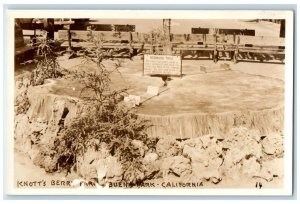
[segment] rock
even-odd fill
[[[215,144],[214,142],[213,148],[214,152],[216,155],[217,156],[221,156],[219,155],[223,154],[223,146],[222,142],[217,140]]]
[[[224,163],[227,168],[229,168],[241,162],[245,155],[244,154],[241,150],[242,149],[237,148],[233,148],[228,151],[227,152],[224,159]]]
[[[261,178],[267,181],[268,182],[272,181],[273,180],[273,176],[269,169],[268,169],[264,167],[262,167],[260,171],[261,172],[259,172],[254,176],[260,178]]]
[[[97,170],[96,166],[94,162],[91,164],[90,164],[83,160],[78,158],[78,160],[77,173],[86,180],[90,180],[93,179],[98,178]]]
[[[170,139],[160,139],[157,144],[156,147],[156,151],[157,153],[160,157],[165,158],[173,156],[177,156],[177,155],[181,154],[182,151],[178,144],[176,140]]]
[[[55,153],[56,152],[51,152],[51,150],[48,150],[47,147],[45,147],[41,146],[39,149],[38,153],[37,153],[34,155],[32,155],[33,164],[42,168],[44,168],[45,171],[49,173],[55,172],[57,169],[57,159],[54,157]]]
[[[209,162],[207,166],[209,166],[209,167],[218,169],[223,163],[224,162],[223,158],[217,157],[213,157],[215,158],[211,158],[208,160]]]
[[[150,163],[156,161],[158,159],[158,155],[155,153],[146,153],[145,157],[144,155],[143,163]]]
[[[17,79],[15,81],[15,96],[17,96],[24,93],[30,85],[30,79],[26,77],[21,77],[23,78]]]
[[[29,120],[27,115],[26,114],[22,114],[17,116],[16,115],[15,120],[14,137],[16,140],[24,138],[22,137],[27,134],[27,129],[29,125]]]
[[[91,163],[92,160],[96,160],[105,159],[110,156],[108,148],[106,144],[105,143],[101,143],[99,148],[98,151],[93,150],[95,149],[89,148],[84,155],[84,160],[89,163]]]
[[[122,165],[119,163],[117,158],[111,156],[106,158],[107,172],[107,174],[106,175],[109,180],[114,179],[114,181],[121,180],[122,178],[123,171],[122,169]]]
[[[284,142],[283,136],[277,133],[270,133],[272,134],[268,134],[266,138],[263,139],[262,144],[263,148],[263,152],[269,155],[274,155],[278,157],[281,157],[283,154],[284,150],[284,146],[283,142]]]
[[[161,163],[161,161],[156,160],[156,161],[149,163],[144,164],[144,170],[145,168],[144,172],[145,178],[143,179],[153,179],[158,172],[159,174]]]
[[[262,162],[262,168],[265,168],[273,177],[277,177],[282,178],[284,177],[284,159],[282,158],[276,158],[274,159]]]
[[[46,132],[48,128],[48,124],[46,122],[42,122],[36,121],[38,122],[32,122],[30,126],[26,128],[30,129],[29,130],[29,134],[33,134],[36,133],[41,134],[45,134],[45,132]]]
[[[39,145],[30,145],[31,147],[29,151],[28,149],[28,154],[31,160],[32,160],[39,154],[40,150],[40,149]]]
[[[243,177],[242,170],[242,163],[238,163],[235,165],[233,165],[229,167],[225,165],[223,165],[219,168],[219,172],[227,179],[236,181],[240,181]]]
[[[27,115],[23,114],[19,115],[18,114],[15,118],[14,137],[15,141],[15,145],[14,147],[24,153],[28,153],[30,151],[31,147],[31,138],[28,129],[29,125],[30,127],[29,121]]]
[[[145,155],[145,151],[148,150],[147,146],[145,146],[143,142],[139,140],[132,140],[131,143],[133,145],[134,149],[138,149],[140,153],[141,156],[144,156]]]
[[[26,155],[26,152],[30,157],[31,155],[33,150],[32,149],[32,144],[31,140],[29,136],[27,136],[27,137],[23,139],[21,145],[19,146],[19,150],[20,148],[22,153],[23,151]]]
[[[44,168],[46,172],[51,173],[55,172],[57,169],[57,160],[48,155],[44,157],[44,159],[43,166],[40,166]]]
[[[250,159],[245,159],[243,162],[243,171],[242,169],[243,174],[247,175],[247,176],[251,177],[255,176],[258,172],[260,172],[261,167],[259,163],[256,158],[252,156],[252,157],[248,158]]]
[[[208,164],[208,159],[209,159],[208,155],[206,151],[202,149],[197,149],[199,148],[192,147],[185,145],[183,148],[183,155],[188,157],[191,158],[192,162],[196,162],[203,163],[206,161]]]
[[[258,130],[250,129],[249,132],[249,134],[251,137],[252,138],[257,142],[260,142],[261,138],[261,135],[259,131]]]
[[[242,159],[246,157],[253,156],[259,160],[262,156],[262,149],[261,144],[256,140],[260,140],[256,131],[251,131],[244,127],[241,127],[237,128],[233,128],[229,132],[228,136],[222,143],[222,149],[226,148],[227,149],[225,159],[225,163],[230,166],[231,164],[235,164],[241,162]]]
[[[256,141],[256,140],[249,136],[245,136],[247,137],[241,138],[242,139],[238,140],[238,143],[236,147],[240,149],[242,155],[243,154],[245,156],[254,156],[258,159],[262,157],[262,149],[261,144]]]
[[[131,142],[134,147],[134,148],[139,149],[139,148],[143,148],[144,145],[142,141],[138,140],[132,140]]]
[[[167,175],[168,173],[172,173],[179,177],[190,174],[192,171],[191,167],[190,160],[182,156],[173,156],[175,157],[171,157],[165,158],[162,160],[161,169],[163,172],[163,177]]]
[[[193,175],[199,180],[203,180],[210,181],[215,184],[219,183],[222,180],[221,175],[218,169],[209,167],[203,167],[203,166],[196,163],[193,163],[192,165]]]
[[[110,156],[103,159],[100,159],[96,161],[94,166],[95,166],[96,171],[98,180],[98,182],[102,184],[106,182],[117,182],[122,180],[123,171],[121,163],[118,161],[116,157],[115,157]]]
[[[208,147],[211,143],[215,143],[216,142],[216,138],[214,138],[214,136],[210,134],[206,135],[205,135],[200,138],[202,142],[203,148],[206,148],[204,149],[208,148]]]
[[[99,181],[105,177],[107,176],[106,168],[105,164],[106,166],[107,150],[105,149],[105,145],[104,144],[100,150],[101,151],[94,151],[92,148],[88,149],[82,157],[78,157],[77,160],[78,160],[77,171],[83,178],[88,180],[98,178],[98,169],[99,167],[103,168],[99,170],[99,177],[100,177]],[[100,175],[105,169],[105,174],[102,178]]]
[[[202,148],[203,144],[201,138],[202,137],[197,137],[195,138],[189,139],[182,142],[181,141],[181,145],[182,147],[187,146],[194,147],[200,149]]]
[[[135,184],[138,182],[140,182],[144,180],[145,178],[145,173],[139,169],[138,169],[131,165],[124,173],[123,178],[124,181],[128,183]]]

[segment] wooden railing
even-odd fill
[[[196,55],[196,57],[201,58],[201,55],[210,57],[207,58],[214,58],[211,56],[217,56],[212,52],[218,52],[218,58],[220,59],[225,58],[221,56],[226,56],[233,59],[235,55],[237,60],[256,60],[262,62],[276,60],[280,62],[284,62],[285,48],[285,38],[264,36],[253,36],[231,35],[192,34],[170,34],[170,40],[173,54],[181,54],[184,60],[187,53]],[[87,41],[93,36],[102,40],[104,49],[132,49],[139,50],[143,53],[153,52],[154,47],[155,48],[162,51],[164,47],[160,44],[155,44],[150,34],[146,33],[130,32],[97,31],[96,31],[80,31],[70,30],[72,47],[75,48],[87,46],[93,46],[93,44]],[[58,32],[59,40],[66,41],[61,45],[67,47],[68,35],[68,30],[59,30]],[[247,58],[243,58],[243,53],[247,53]]]

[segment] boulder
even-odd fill
[[[260,138],[258,138],[258,133],[255,131],[248,130],[248,129],[244,127],[241,127],[237,128],[233,128],[229,132],[228,136],[222,143],[222,148],[227,150],[226,153],[225,159],[225,163],[229,164],[231,163],[235,164],[239,162],[244,158],[246,157],[253,156],[259,160],[262,156],[262,149],[261,144],[256,140],[260,140]]]
[[[262,148],[261,144],[256,141],[256,140],[251,137],[246,137],[243,139],[239,140],[239,147],[245,156],[253,155],[254,156],[258,159],[262,157]]]
[[[203,144],[201,138],[203,137],[197,137],[195,138],[188,139],[186,140],[181,142],[181,145],[182,147],[187,146],[194,147],[200,149],[202,148]]]
[[[270,171],[270,170],[264,167],[262,167],[260,171],[256,173],[255,177],[261,178],[268,182],[272,181],[273,179],[273,175]]]
[[[146,179],[146,177],[144,171],[135,167],[132,165],[127,169],[126,169],[123,176],[123,180],[128,183],[135,184],[142,181]]]
[[[175,157],[171,157],[165,158],[162,160],[161,169],[163,172],[163,177],[170,173],[171,173],[179,177],[190,174],[192,171],[190,160],[182,156],[173,156]]]
[[[24,138],[23,137],[25,132],[25,136],[26,135],[29,124],[29,120],[27,115],[25,114],[21,114],[17,116],[16,115],[15,120],[14,137],[16,140]]]
[[[284,177],[284,159],[282,158],[273,158],[275,159],[264,161],[262,163],[262,168],[265,168],[273,177],[277,177],[282,178]]]
[[[271,133],[267,135],[266,138],[264,138],[262,142],[263,152],[269,155],[274,155],[278,157],[280,157],[283,155],[284,149],[284,139],[282,135],[278,133]]]
[[[157,160],[156,161],[148,162],[150,163],[145,163],[143,167],[144,167],[144,172],[145,178],[143,179],[153,179],[157,174],[158,173],[160,172],[161,161]]]
[[[121,163],[120,163],[116,157],[109,156],[104,159],[101,159],[97,160],[95,167],[96,166],[97,177],[99,182],[104,180],[111,182],[117,182],[122,180],[123,171]]]
[[[240,181],[242,177],[243,179],[242,168],[242,163],[238,163],[236,164],[231,166],[223,165],[219,168],[219,173],[220,171],[221,175],[227,179],[235,181]]]
[[[141,140],[132,140],[131,143],[132,144],[134,149],[139,150],[140,155],[143,157],[145,155],[145,151],[148,150],[147,146],[145,145],[144,144]]]
[[[23,114],[19,115],[18,114],[15,118],[15,124],[14,133],[15,145],[14,147],[22,152],[27,153],[30,151],[31,147],[31,138],[29,133],[28,128],[30,125],[27,115]]]
[[[106,175],[108,180],[109,178],[110,182],[111,180],[118,181],[122,179],[122,176],[123,172],[121,163],[120,163],[116,157],[112,157],[112,156],[106,158],[106,165],[108,170]]]
[[[229,168],[237,164],[237,163],[241,163],[242,160],[245,156],[242,150],[238,148],[233,148],[229,150],[226,153],[226,154],[224,158],[224,165],[228,168]]]
[[[242,171],[244,175],[248,175],[247,176],[252,178],[254,176],[259,172],[260,172],[261,166],[260,164],[255,157],[251,156],[253,157],[247,158],[249,159],[244,159],[243,164],[243,169]]]
[[[216,138],[214,138],[214,136],[210,134],[206,135],[205,135],[200,138],[200,139],[202,142],[203,149],[204,147],[205,149],[209,147],[212,143],[216,143]]]
[[[167,139],[160,139],[157,144],[156,147],[156,151],[158,155],[162,158],[165,158],[180,155],[182,151],[176,140],[169,138]]]
[[[104,146],[98,151],[96,151],[91,148],[86,151],[82,157],[78,157],[77,160],[77,171],[83,178],[88,180],[98,178],[98,173],[100,178],[99,180],[100,180],[106,177],[107,172],[104,173],[106,174],[101,178],[100,174],[102,174],[98,171],[99,165],[102,169],[99,170],[100,171],[104,171],[103,168],[106,170],[104,167],[106,163],[105,160],[107,156],[107,151]]]
[[[196,180],[202,180],[209,181],[215,184],[219,183],[222,179],[221,175],[218,169],[210,167],[203,167],[201,164],[197,163],[193,163],[192,166],[193,175],[198,179]]]
[[[34,155],[32,155],[33,164],[42,168],[44,168],[45,171],[49,173],[55,172],[57,169],[57,160],[55,156],[55,152],[54,152],[50,150],[46,147],[41,146]]]
[[[185,145],[183,148],[183,155],[188,157],[190,158],[192,162],[204,163],[208,163],[209,156],[207,152],[203,149],[199,149],[194,147],[192,147]]]
[[[94,179],[98,177],[96,165],[95,167],[95,164],[88,164],[86,163],[82,160],[78,159],[78,163],[77,172],[79,175],[80,176],[86,180],[89,180]]]
[[[224,160],[222,157],[212,157],[214,158],[210,158],[208,161],[208,166],[212,168],[216,168],[217,169],[223,164]]]
[[[157,160],[158,159],[158,155],[155,153],[146,153],[143,160],[143,163],[151,163]]]

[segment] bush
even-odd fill
[[[32,71],[31,82],[32,80],[32,85],[40,85],[44,84],[45,79],[61,77],[65,75],[66,70],[63,70],[59,65],[57,61],[57,58],[60,54],[58,46],[55,41],[47,39],[41,39],[43,40],[38,40],[38,42],[33,44],[37,51],[37,61],[36,68]]]
[[[148,144],[148,138],[145,131],[150,124],[144,120],[140,120],[134,112],[123,105],[119,103],[126,93],[126,88],[118,90],[112,90],[111,85],[111,75],[114,71],[118,71],[118,64],[114,70],[108,70],[102,63],[103,58],[107,57],[106,52],[99,47],[95,49],[83,50],[80,52],[83,58],[94,63],[97,67],[96,73],[88,73],[83,71],[74,73],[74,77],[80,80],[85,85],[81,92],[88,96],[83,97],[85,105],[85,110],[66,127],[60,133],[61,136],[55,141],[56,150],[58,157],[57,161],[60,167],[69,171],[72,167],[76,166],[77,161],[91,148],[100,152],[101,144],[105,143],[111,156],[117,157],[123,168],[123,172],[134,171],[138,172],[142,170],[142,160],[143,156],[138,149],[136,149],[132,143],[133,140],[138,140],[142,142],[146,145]],[[123,175],[123,179],[129,182],[138,182],[134,180]],[[101,43],[96,44],[101,45]]]
[[[81,156],[90,148],[98,151],[102,143],[106,143],[109,151],[112,156],[116,156],[123,165],[125,170],[132,165],[137,165],[142,158],[142,156],[138,150],[134,149],[131,143],[134,140],[139,140],[146,144],[147,140],[147,136],[144,130],[149,126],[146,122],[138,119],[136,114],[133,113],[124,107],[118,104],[107,106],[103,106],[96,102],[82,115],[74,120],[69,127],[67,127],[63,130],[62,135],[58,142],[57,149],[58,154],[66,160],[70,160],[74,162],[68,165],[74,165],[77,157]]]

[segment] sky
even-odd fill
[[[270,36],[279,37],[280,25],[268,22],[258,22],[260,23],[246,21],[235,19],[229,19],[211,20],[205,19],[201,20],[197,19],[197,20],[193,19],[189,20],[183,19],[171,19],[171,33],[176,34],[186,34],[191,33],[191,27],[214,28],[220,28],[243,29],[256,29],[256,36]],[[91,19],[94,23],[105,24],[125,24],[136,25],[136,32],[143,32],[147,33],[156,28],[162,28],[162,19]]]

